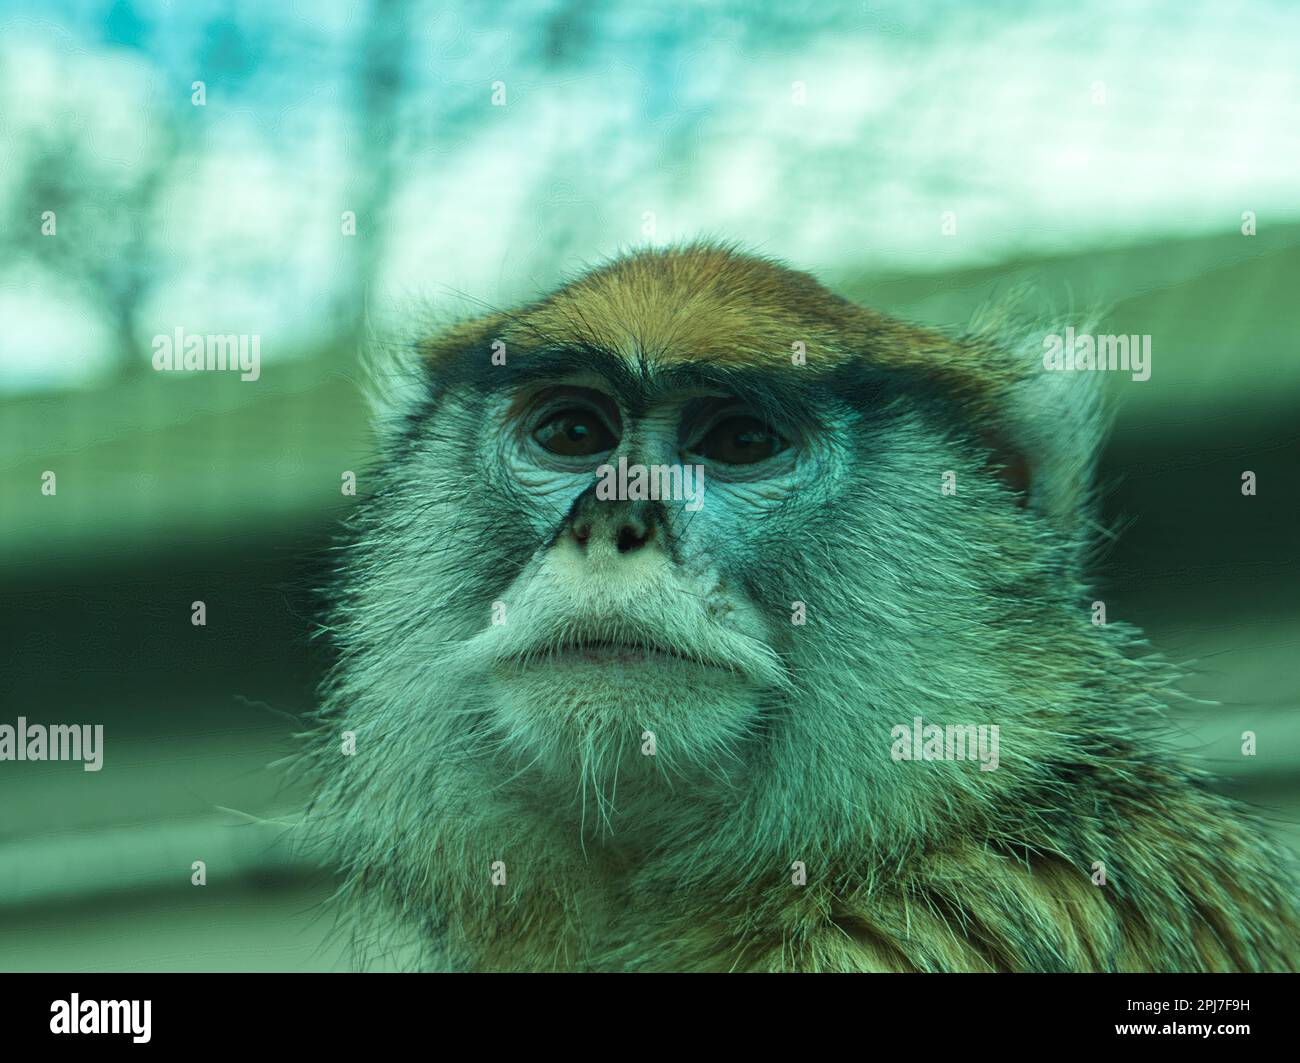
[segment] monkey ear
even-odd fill
[[[993,475],[1003,482],[1015,495],[1018,503],[1022,508],[1028,505],[1031,485],[1031,471],[1027,455],[1001,429],[987,428],[980,432],[981,441],[989,451],[989,468]]]
[[[362,352],[363,389],[381,445],[387,446],[390,440],[400,438],[413,416],[423,410],[438,391],[436,383],[437,369],[468,351],[481,349],[484,360],[490,357],[490,337],[501,319],[496,315],[436,324],[427,321],[403,340],[381,339],[371,333]]]
[[[381,444],[385,445],[400,433],[412,416],[420,410],[428,395],[428,381],[421,372],[418,359],[395,357],[390,349],[379,357],[367,354],[363,390],[370,412],[372,425]]]
[[[1048,370],[1042,364],[1043,338],[1054,330],[1033,330],[1016,355],[1035,359],[1029,374],[1010,387],[1004,437],[993,451],[1001,463],[1000,474],[1022,493],[1028,507],[1067,527],[1086,517],[1093,509],[1095,473],[1110,422],[1098,373]]]
[[[424,372],[417,341],[381,337],[368,319],[359,359],[361,372],[360,387],[371,415],[371,422],[381,443],[385,445],[406,423],[410,416],[419,410],[428,397],[428,381]]]
[[[1091,514],[1095,501],[1094,485],[1097,463],[1111,423],[1099,373],[1048,369],[1044,362],[1045,338],[1066,333],[1057,319],[1074,315],[1049,311],[1033,286],[1023,283],[977,312],[970,333],[993,356],[1007,359],[1007,384],[1003,386],[997,426],[985,432],[994,472],[1016,492],[1023,505],[1052,519],[1059,526],[1068,530]],[[1074,321],[1076,332],[1092,332],[1102,313],[1098,307]]]

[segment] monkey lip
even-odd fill
[[[613,640],[582,640],[540,647],[513,659],[518,663],[526,665],[558,664],[567,665],[619,665],[623,666],[684,664],[702,668],[726,668],[722,664],[670,647],[657,644],[638,643]]]

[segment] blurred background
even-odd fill
[[[0,13],[0,723],[103,723],[105,765],[0,762],[0,970],[329,970],[347,966],[321,906],[333,883],[287,843],[304,794],[275,769],[326,663],[312,621],[338,523],[356,503],[339,488],[349,470],[364,494],[371,443],[356,378],[364,337],[530,297],[617,250],[704,235],[728,237],[812,271],[842,294],[912,320],[961,329],[980,305],[1025,282],[1067,312],[1106,308],[1098,331],[1152,335],[1152,379],[1107,374],[1119,421],[1103,458],[1106,522],[1119,533],[1100,551],[1096,585],[1110,618],[1144,625],[1154,647],[1186,664],[1196,702],[1173,719],[1179,741],[1233,793],[1255,805],[1289,846],[1300,848],[1300,566],[1297,562],[1300,359],[1300,8],[1286,0],[1240,4],[902,0],[756,5],[520,0],[494,3],[3,0]],[[261,376],[153,371],[154,336],[188,333],[259,336]],[[206,861],[208,886],[190,885],[192,861]],[[1257,756],[1240,754],[1244,730],[1258,734]],[[1257,474],[1258,495],[1241,494],[1245,470]],[[196,600],[206,602],[206,626],[190,623]]]

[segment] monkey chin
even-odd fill
[[[714,788],[730,786],[744,766],[744,749],[760,732],[762,688],[744,673],[671,651],[622,646],[586,646],[545,656],[499,664],[493,675],[492,696],[503,748],[526,771],[534,771],[557,786],[561,794],[580,803],[594,796],[604,815],[633,801],[674,794],[681,784]]]

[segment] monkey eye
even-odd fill
[[[535,441],[544,449],[553,454],[564,456],[588,456],[600,454],[613,449],[617,441],[613,434],[598,415],[591,411],[577,408],[560,410],[547,418],[532,434]]]
[[[788,441],[755,417],[747,415],[725,417],[711,428],[694,450],[701,456],[710,460],[729,465],[743,465],[754,464],[768,459],[789,447]]]

